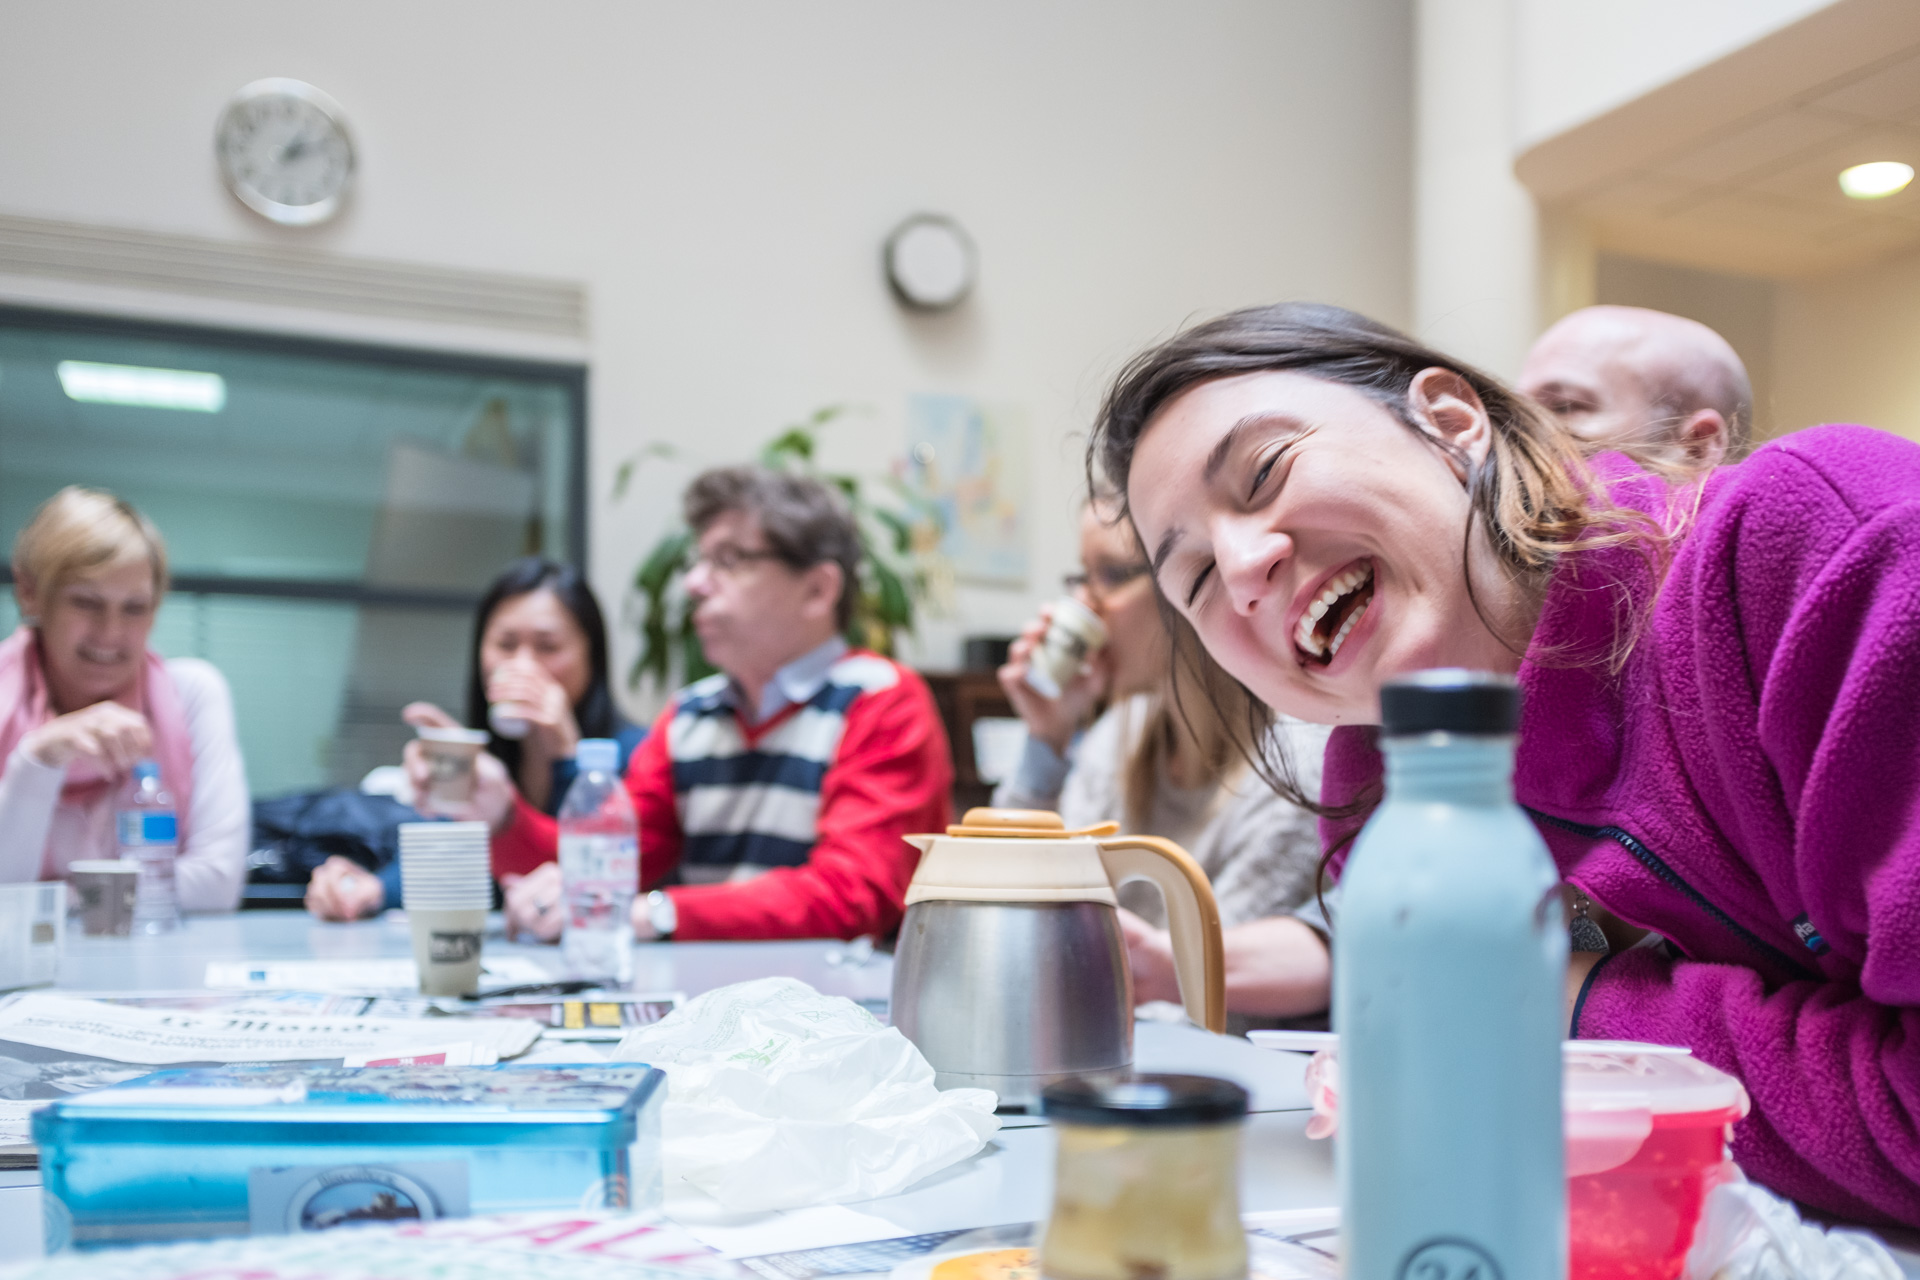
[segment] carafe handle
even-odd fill
[[[1147,836],[1124,836],[1097,840],[1105,867],[1115,887],[1127,879],[1144,878],[1156,883],[1165,899],[1179,989],[1189,1019],[1211,1031],[1223,1034],[1226,1026],[1223,935],[1217,905],[1205,872],[1182,848],[1167,839]]]

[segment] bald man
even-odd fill
[[[1750,384],[1742,361],[1723,337],[1707,326],[1679,316],[1643,308],[1603,305],[1578,310],[1552,326],[1532,347],[1518,382],[1519,389],[1545,407],[1576,435],[1651,462],[1685,470],[1704,470],[1738,457],[1748,444],[1752,409]]]

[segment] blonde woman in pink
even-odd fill
[[[250,803],[227,684],[216,668],[200,659],[163,660],[148,648],[148,638],[168,581],[165,546],[154,526],[128,503],[102,491],[68,486],[43,504],[15,541],[12,565],[22,625],[0,645],[0,883],[62,878],[74,860],[118,856],[113,818],[119,794],[138,760],[154,759],[176,804],[179,821],[178,895],[183,911],[232,911],[241,895],[250,822]]]

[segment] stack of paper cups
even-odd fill
[[[481,938],[492,897],[488,828],[484,822],[403,823],[398,829],[404,903],[411,926],[414,951],[421,992],[431,995],[468,995],[477,990],[481,963]]]

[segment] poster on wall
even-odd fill
[[[914,487],[937,512],[943,528],[939,551],[960,581],[997,585],[1024,586],[1028,577],[1027,446],[1024,418],[1016,408],[986,404],[962,395],[922,394],[909,397],[907,420],[908,450]]]

